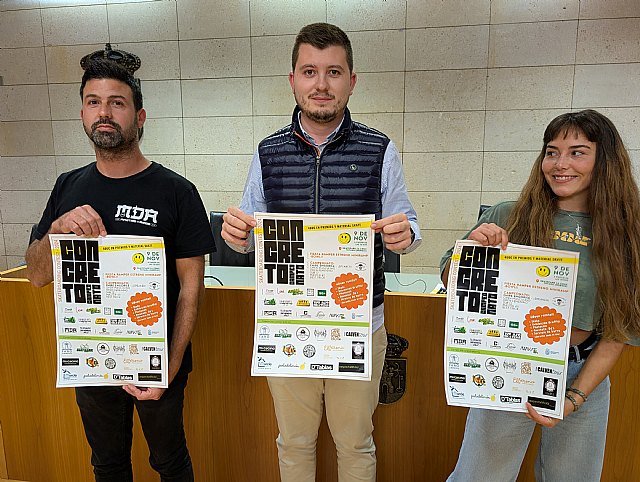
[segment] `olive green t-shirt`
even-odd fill
[[[572,326],[587,331],[593,331],[602,314],[596,303],[596,281],[591,266],[592,225],[590,215],[585,213],[563,211],[559,210],[554,218],[554,247],[559,250],[574,251],[580,253],[574,305]],[[515,203],[512,201],[497,204],[487,209],[480,218],[475,226],[464,235],[465,240],[475,228],[484,223],[493,223],[504,228],[508,217]],[[452,255],[453,247],[443,255],[440,264],[441,274]],[[577,231],[581,236],[577,236]]]

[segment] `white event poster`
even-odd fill
[[[54,293],[57,339],[57,387],[65,387],[132,384],[142,387],[167,387],[168,354],[166,340],[166,263],[163,237],[155,237],[110,235],[98,238],[86,238],[73,235],[50,235],[54,280]]]
[[[575,252],[510,244],[504,251],[497,247],[484,247],[473,241],[456,241],[451,263],[448,284],[444,362],[446,396],[449,405],[520,412],[526,412],[525,402],[529,402],[538,412],[546,416],[562,419],[566,381],[566,373],[579,254]]]
[[[373,239],[375,234],[371,229],[374,215],[312,215],[256,213],[257,226],[254,230],[256,250],[256,284],[255,327],[252,366],[252,375],[353,379],[370,380],[373,259]]]

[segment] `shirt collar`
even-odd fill
[[[312,136],[305,131],[300,120],[301,112],[300,110],[298,113],[298,124],[302,133],[307,141],[308,141],[313,145],[317,147],[323,147],[334,139],[341,127],[344,122],[344,115],[340,123],[336,128],[321,144],[317,144]]]

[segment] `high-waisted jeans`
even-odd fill
[[[536,481],[541,482],[562,482],[567,481],[596,482],[600,481],[604,455],[609,407],[610,382],[608,376],[590,395],[579,411],[572,413],[552,428],[542,427],[540,444],[535,467]],[[463,442],[456,467],[448,479],[449,482],[469,482],[476,481],[515,482],[536,424],[521,413],[476,409],[469,410]],[[567,373],[567,386],[571,386],[585,362],[569,361]]]

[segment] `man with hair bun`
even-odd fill
[[[183,410],[184,392],[191,367],[190,340],[194,330],[198,307],[203,292],[204,254],[216,250],[203,203],[194,185],[174,172],[145,158],[140,149],[139,142],[146,117],[139,83],[130,72],[111,60],[98,59],[87,62],[80,90],[82,102],[81,116],[85,132],[92,142],[96,156],[96,162],[59,176],[26,254],[27,276],[34,285],[43,286],[52,281],[53,273],[49,234],[73,234],[91,238],[111,234],[163,237],[165,246],[167,290],[168,388],[125,386],[92,386],[76,388],[76,396],[87,439],[92,449],[92,462],[96,482],[132,482],[131,449],[134,405],[138,413],[149,448],[151,465],[160,475],[162,481],[183,482],[194,481],[193,471],[183,426]],[[121,206],[145,208],[155,213],[150,222],[122,214]]]

